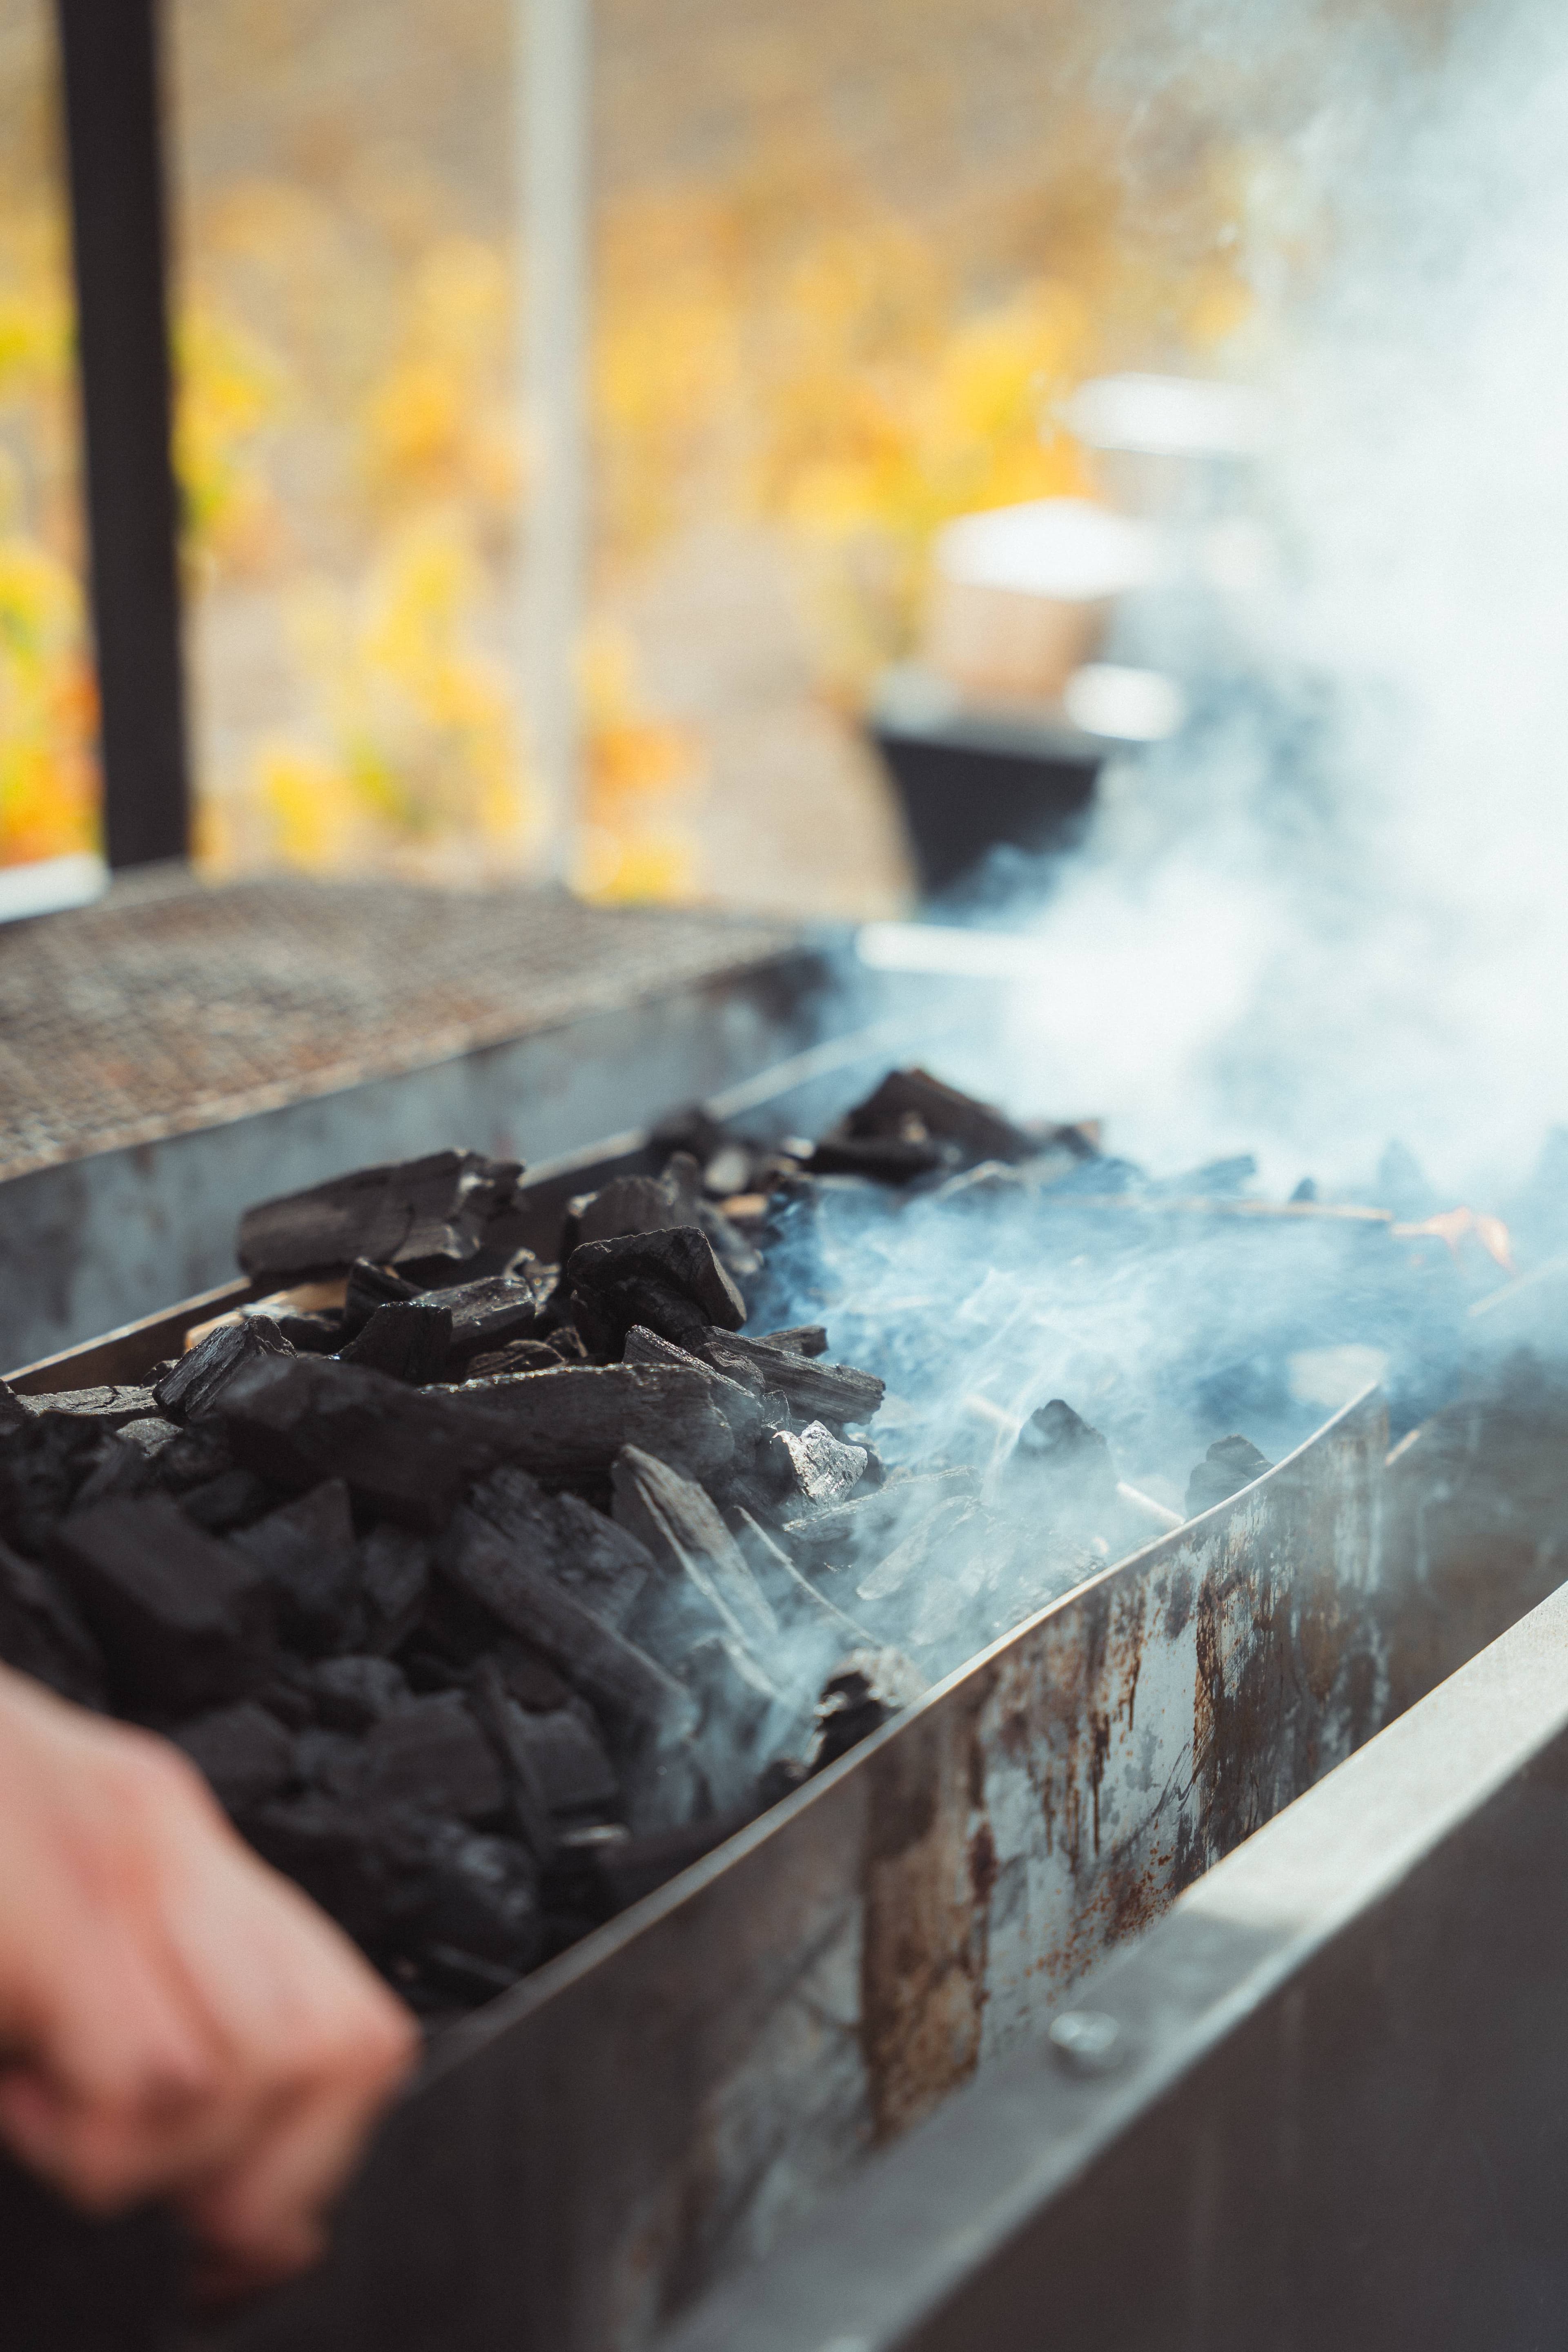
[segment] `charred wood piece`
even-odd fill
[[[269,1317],[257,1316],[218,1326],[183,1356],[154,1389],[155,1410],[180,1423],[199,1420],[214,1412],[229,1383],[248,1365],[269,1357],[291,1358],[292,1351]]]
[[[101,1650],[68,1589],[45,1568],[0,1544],[0,1658],[14,1668],[47,1685],[63,1697],[88,1707],[101,1708],[107,1704],[108,1679]]]
[[[589,1701],[613,1731],[624,1738],[679,1738],[694,1714],[688,1694],[664,1669],[512,1547],[477,1512],[459,1510],[441,1550],[441,1574],[482,1605],[503,1625],[542,1652],[567,1682]]]
[[[453,1318],[450,1307],[422,1298],[384,1304],[376,1307],[355,1338],[341,1350],[339,1360],[374,1370],[416,1387],[440,1380],[445,1370],[453,1339]]]
[[[805,1510],[828,1509],[847,1500],[867,1470],[868,1449],[836,1439],[821,1422],[813,1422],[797,1433],[784,1429],[774,1433],[764,1448],[765,1472],[795,1517]]]
[[[858,1650],[841,1662],[826,1682],[816,1710],[816,1730],[809,1760],[813,1773],[823,1770],[923,1695],[926,1681],[910,1661],[894,1649]]]
[[[367,1653],[384,1657],[400,1648],[420,1620],[429,1591],[431,1571],[430,1548],[423,1538],[413,1531],[389,1523],[374,1528],[360,1546],[359,1588],[363,1619],[363,1637]]]
[[[444,1694],[412,1699],[381,1717],[366,1733],[350,1789],[345,1791],[376,1807],[404,1803],[418,1806],[449,1819],[480,1823],[496,1818],[505,1806],[506,1790],[494,1749],[460,1694]]]
[[[747,1315],[743,1298],[717,1257],[706,1235],[694,1224],[580,1245],[564,1263],[563,1280],[571,1289],[602,1292],[624,1283],[637,1281],[659,1284],[690,1300],[710,1324],[737,1331]]]
[[[784,1398],[795,1414],[837,1427],[862,1424],[874,1417],[884,1401],[886,1385],[879,1377],[849,1366],[824,1364],[775,1343],[747,1339],[733,1333],[714,1331],[705,1338],[700,1349],[705,1360],[737,1381],[749,1370],[767,1390]]]
[[[163,1406],[153,1389],[139,1385],[113,1385],[26,1396],[14,1399],[22,1407],[23,1422],[17,1423],[7,1416],[0,1427],[24,1426],[26,1420],[54,1413],[97,1421],[114,1428],[159,1415]]]
[[[232,1545],[264,1574],[276,1600],[279,1629],[285,1640],[310,1653],[344,1647],[355,1637],[359,1562],[348,1489],[341,1479],[331,1479],[271,1513],[235,1537]]]
[[[195,1717],[175,1734],[176,1743],[205,1776],[220,1803],[231,1813],[243,1813],[281,1793],[295,1775],[295,1741],[282,1723],[264,1706],[249,1700]]]
[[[534,1338],[547,1286],[521,1275],[502,1274],[442,1288],[429,1298],[450,1311],[451,1318],[451,1356],[456,1362],[466,1362],[482,1351],[500,1351],[518,1340]]]
[[[1064,1400],[1056,1397],[1036,1412],[1023,1426],[1015,1447],[1004,1466],[1002,1485],[1009,1502],[1016,1507],[1032,1505],[1060,1517],[1096,1525],[1110,1524],[1118,1510],[1117,1471],[1106,1438],[1086,1423]]]
[[[470,1489],[468,1507],[489,1523],[506,1542],[574,1595],[600,1620],[619,1631],[625,1627],[654,1570],[654,1561],[636,1535],[570,1493],[549,1495],[526,1472],[509,1465],[491,1473]]]
[[[1018,1127],[993,1107],[952,1088],[919,1067],[892,1070],[863,1102],[848,1112],[835,1133],[835,1139],[924,1141],[929,1139],[956,1144],[968,1159],[1023,1161],[1039,1153],[1043,1139]]]
[[[211,1534],[226,1534],[254,1522],[276,1506],[280,1499],[278,1488],[248,1469],[237,1466],[180,1494],[180,1505],[186,1516]]]
[[[754,1344],[772,1348],[809,1359],[818,1358],[826,1353],[828,1342],[826,1328],[819,1324],[789,1328],[761,1335]]]
[[[239,1371],[222,1394],[221,1412],[227,1440],[241,1461],[288,1491],[300,1491],[336,1475],[368,1506],[401,1524],[433,1532],[444,1525],[468,1481],[503,1455],[506,1433],[491,1429],[498,1416],[466,1413],[451,1402],[449,1392],[419,1391],[370,1369],[313,1357],[262,1360]]]
[[[413,1699],[405,1676],[390,1658],[371,1654],[350,1654],[319,1661],[303,1680],[318,1722],[326,1728],[350,1732],[363,1732]]]
[[[679,1650],[683,1630],[710,1621],[765,1657],[778,1638],[778,1622],[720,1514],[701,1487],[646,1451],[629,1445],[617,1459],[613,1473],[616,1522],[637,1537],[660,1571],[657,1585],[645,1596],[637,1622],[657,1628]]]
[[[342,1313],[342,1330],[344,1340],[355,1337],[379,1307],[384,1305],[411,1302],[421,1296],[420,1286],[390,1269],[361,1256],[349,1268]]]
[[[201,1532],[169,1498],[160,1496],[137,1501],[107,1503],[64,1521],[54,1536],[50,1556],[103,1648],[114,1685],[133,1704],[179,1716],[249,1693],[268,1675],[273,1649],[272,1599],[262,1571],[241,1554]]]
[[[771,1423],[760,1377],[744,1366],[733,1375],[720,1371],[706,1360],[639,1325],[627,1331],[623,1360],[626,1363],[657,1365],[696,1371],[707,1383],[709,1393],[728,1424],[738,1452],[752,1448]]]
[[[1185,1495],[1185,1514],[1189,1519],[1226,1500],[1264,1475],[1273,1466],[1254,1444],[1237,1433],[1211,1444],[1204,1461],[1193,1468]]]
[[[365,1169],[250,1209],[240,1219],[238,1261],[248,1276],[278,1284],[348,1268],[360,1257],[413,1278],[436,1277],[477,1255],[489,1225],[513,1208],[520,1162],[495,1161],[475,1153],[447,1150],[405,1162]]]
[[[723,1468],[733,1457],[736,1443],[701,1369],[673,1366],[618,1364],[560,1368],[426,1393],[417,1402],[422,1407],[448,1406],[471,1448],[489,1447],[489,1462],[510,1461],[543,1479],[563,1485],[607,1474],[616,1456],[628,1443],[656,1453],[700,1480]]]
[[[559,1334],[552,1334],[550,1339],[525,1338],[515,1339],[503,1348],[479,1353],[471,1358],[464,1368],[467,1380],[490,1380],[524,1372],[557,1369],[564,1359],[554,1342]]]

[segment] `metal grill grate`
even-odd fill
[[[709,912],[585,908],[561,895],[516,889],[472,894],[380,882],[323,882],[277,876],[215,887],[166,869],[123,880],[98,906],[0,929],[0,1177],[209,1125],[400,1071],[763,960],[797,943],[791,930]]]

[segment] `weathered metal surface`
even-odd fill
[[[1102,1575],[1010,1635],[808,1789],[468,2024],[389,2124],[348,2206],[325,2270],[229,2332],[245,2352],[374,2341],[383,2352],[466,2352],[498,2340],[578,2352],[638,2347],[717,2277],[758,2258],[876,2146],[892,2141],[1035,2033],[1047,2009],[1084,1970],[1375,1729],[1386,1681],[1375,1602],[1384,1415],[1370,1393],[1254,1487]]]
[[[862,2174],[787,2250],[727,2286],[661,2341],[667,2352],[1033,2352],[1043,2341],[1112,2352],[1315,2352],[1332,2345],[1428,2352],[1531,2352],[1562,2342],[1568,2294],[1568,2042],[1561,2028],[1568,1930],[1568,1589],[1559,1591],[1195,1885],[1150,1933],[1082,1980],[1060,2025]],[[1101,2071],[1063,2062],[1089,2041]]]

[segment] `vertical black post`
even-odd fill
[[[184,730],[177,564],[177,501],[171,456],[171,395],[155,0],[58,0],[69,180],[90,553],[91,600],[100,701],[107,856],[115,868],[185,856],[189,847],[189,788]]]

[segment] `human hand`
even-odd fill
[[[24,2163],[85,2210],[106,2215],[152,2196],[168,2197],[204,2251],[207,2293],[236,2293],[287,2275],[316,2259],[325,2244],[324,2214],[353,2167],[370,2126],[416,2054],[414,2021],[331,1921],[243,1844],[193,1766],[164,1740],[72,1707],[25,1676],[0,1668],[0,2137]]]

